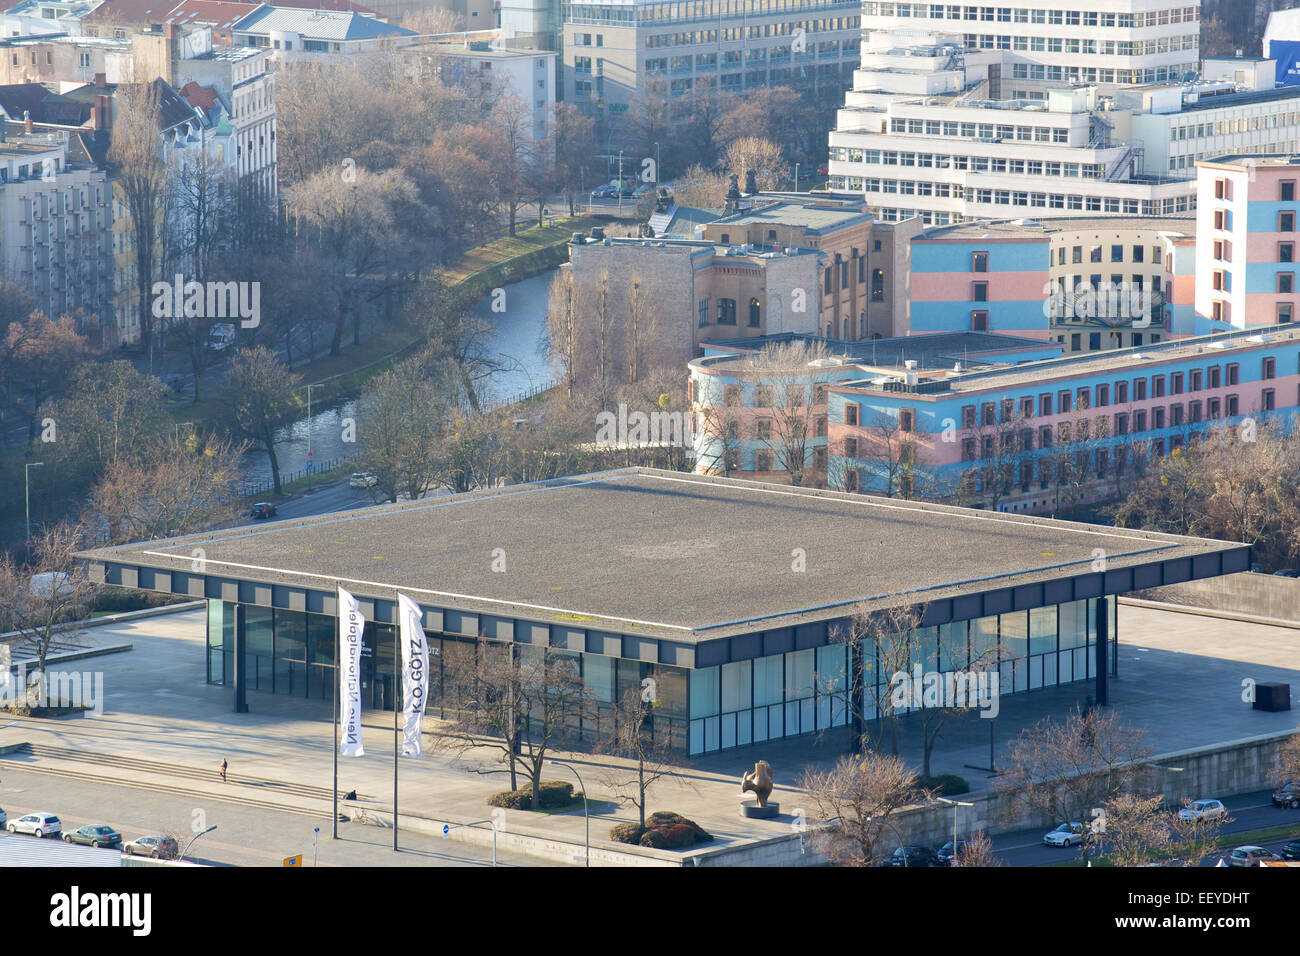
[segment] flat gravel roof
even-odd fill
[[[123,546],[83,553],[108,581],[195,594],[192,578],[234,580],[332,593],[337,581],[358,595],[390,602],[399,588],[423,605],[688,643],[844,617],[862,600],[883,608],[1039,584],[1080,575],[1104,578],[1112,593],[1133,588],[1132,568],[1183,559],[1195,578],[1249,567],[1249,549],[1244,545],[868,496],[637,468]],[[166,585],[150,584],[149,568],[168,572]]]

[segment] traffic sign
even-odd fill
[[[303,855],[301,854],[283,859],[283,867],[302,867]]]
[[[444,824],[442,831],[442,835],[444,839],[449,839],[451,827],[447,824]]]

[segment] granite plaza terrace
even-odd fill
[[[236,710],[245,708],[246,689],[332,699],[337,584],[357,595],[366,618],[363,697],[366,706],[391,710],[394,699],[393,629],[397,590],[419,602],[435,658],[434,707],[444,666],[473,650],[477,638],[516,643],[521,655],[551,652],[577,656],[590,692],[605,705],[649,676],[657,682],[654,728],[683,753],[698,754],[848,724],[850,694],[870,717],[876,695],[850,685],[856,672],[888,682],[880,667],[853,667],[855,649],[834,636],[855,611],[919,606],[929,650],[921,664],[926,671],[961,670],[997,645],[1002,695],[1092,679],[1100,703],[1117,668],[1115,594],[1249,569],[1250,549],[1245,545],[909,501],[638,468],[594,474],[84,552],[95,582],[208,599],[207,680],[233,686]],[[966,659],[950,650],[965,643]]]

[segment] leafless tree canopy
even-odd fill
[[[0,631],[17,631],[25,647],[35,652],[39,672],[44,672],[48,655],[56,636],[65,625],[74,625],[61,631],[66,637],[75,632],[75,622],[84,617],[93,594],[93,587],[86,575],[85,568],[74,556],[83,547],[84,529],[76,525],[56,525],[35,536],[30,562],[19,561],[6,554],[0,556]]]
[[[814,820],[826,825],[814,831],[812,837],[814,845],[833,864],[843,866],[870,866],[879,862],[903,841],[894,818],[904,807],[928,801],[929,794],[917,786],[916,777],[897,757],[869,752],[859,755],[846,755],[829,771],[807,771],[800,780],[800,787],[807,790]]]
[[[994,784],[999,791],[1012,793],[1024,805],[1060,823],[1083,823],[1082,853],[1092,850],[1100,831],[1095,824],[1108,802],[1126,792],[1143,793],[1146,787],[1151,749],[1145,731],[1127,726],[1113,710],[1093,710],[1085,715],[1076,708],[1064,721],[1045,718],[1020,734],[1004,761],[1005,772]]]
[[[531,783],[533,809],[540,807],[540,786],[545,761],[553,746],[569,732],[590,708],[590,697],[579,674],[576,657],[526,645],[506,645],[479,639],[472,651],[445,665],[443,695],[450,720],[439,734],[440,745],[462,755],[482,746],[496,751],[510,773],[510,789],[519,790],[517,775],[521,772]]]

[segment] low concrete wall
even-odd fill
[[[1152,784],[1170,804],[1176,804],[1184,797],[1195,799],[1202,797],[1225,798],[1274,786],[1270,771],[1275,761],[1280,743],[1297,731],[1283,731],[1200,748],[1156,755],[1149,763],[1164,770],[1156,770]],[[980,828],[993,835],[1038,827],[1049,829],[1061,822],[1029,811],[1010,794],[997,793],[980,797],[957,797],[975,806],[958,808],[958,836]],[[941,804],[905,811],[896,818],[900,833],[910,842],[939,846],[953,837],[953,807]]]
[[[1176,604],[1291,622],[1300,625],[1300,579],[1258,573],[1242,572],[1196,581],[1133,592],[1132,597],[1146,600]]]
[[[648,867],[751,866],[820,866],[826,863],[801,832],[790,830],[770,839],[723,846],[702,845],[687,852],[615,845],[604,839],[593,840],[590,852],[590,866]],[[586,850],[585,845],[529,832],[506,829],[495,834],[498,852],[526,855],[557,863],[582,866]],[[447,838],[487,849],[493,846],[493,834],[490,824],[460,827],[452,830]],[[399,813],[401,829],[442,837],[443,822]],[[392,814],[358,807],[350,813],[351,821],[392,829]],[[606,828],[609,821],[603,818],[595,825]],[[457,827],[457,820],[444,821]]]
[[[1193,749],[1156,755],[1150,762],[1156,768],[1153,784],[1172,806],[1182,798],[1213,796],[1223,798],[1272,786],[1270,772],[1280,743],[1296,731],[1284,731]],[[796,817],[790,813],[778,822],[790,832],[775,832],[770,838],[723,846],[704,846],[681,852],[616,846],[602,839],[591,846],[591,866],[679,867],[820,866],[827,862],[816,849],[811,831],[801,832],[793,827]],[[1046,831],[1061,822],[1027,808],[1013,794],[997,793],[961,798],[973,805],[957,807],[957,833],[960,838],[977,829],[993,835],[1039,828]],[[935,804],[904,810],[891,818],[903,842],[939,846],[953,838],[953,806]],[[498,850],[571,865],[582,865],[584,845],[528,832],[507,830],[496,833]],[[453,829],[449,838],[485,848],[491,848],[494,835],[489,825]],[[401,814],[401,827],[421,833],[442,836],[443,821]],[[354,822],[392,828],[392,814],[358,807],[350,813]],[[794,810],[794,793],[784,797]]]

